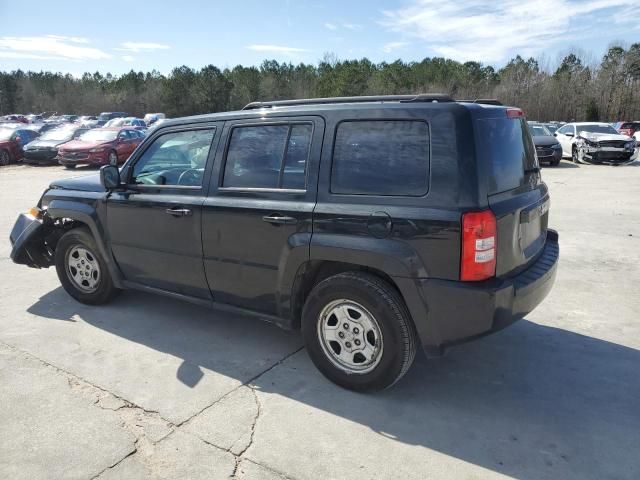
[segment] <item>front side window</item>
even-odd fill
[[[353,121],[342,122],[338,127],[335,140],[331,179],[331,193],[343,194],[386,195],[409,196],[421,196],[426,194],[428,189],[430,154],[430,140],[428,124],[423,121],[401,120]]]
[[[195,130],[167,133],[160,136],[148,147],[134,165],[131,183],[143,185],[181,186],[202,187],[204,172],[211,145],[215,132],[215,128],[210,129]]]
[[[306,169],[312,134],[312,124],[291,124],[282,125],[239,126],[232,129],[226,160],[222,186],[240,188],[299,189],[305,189]]]

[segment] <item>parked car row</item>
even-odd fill
[[[96,116],[92,115],[58,114],[54,112],[44,112],[40,114],[11,114],[0,117],[0,165],[5,165],[23,160],[31,164],[41,164],[60,163],[71,169],[80,164],[102,165],[107,163],[117,165],[123,162],[140,142],[150,128],[155,128],[165,121],[166,117],[164,113],[150,113],[145,115],[144,119],[131,116],[126,112],[103,112]],[[92,133],[94,129],[99,131]]]
[[[124,162],[137,146],[145,138],[145,131],[128,126],[120,127],[90,129],[79,124],[65,124],[47,131],[41,135],[36,130],[28,128],[23,124],[0,124],[0,166],[21,161],[27,163],[40,165],[58,163],[68,168],[74,168],[78,165],[119,165]]]

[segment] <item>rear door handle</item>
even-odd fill
[[[165,212],[166,213],[173,216],[177,217],[182,216],[191,216],[193,212],[189,209],[181,208],[173,208],[171,209],[166,209]]]
[[[287,216],[283,216],[276,214],[264,216],[262,218],[265,222],[273,224],[283,224],[292,225],[297,223],[297,219],[293,217]]]

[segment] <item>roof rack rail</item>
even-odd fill
[[[334,97],[304,99],[286,100],[281,100],[261,102],[260,101],[252,102],[246,105],[242,110],[250,110],[254,109],[287,106],[315,105],[324,104],[353,103],[380,102],[432,102],[436,103],[445,102],[454,102],[455,100],[447,94],[418,94],[416,95],[390,95],[368,96]]]
[[[499,100],[495,99],[476,99],[472,102],[474,103],[492,105],[502,106],[503,104]]]

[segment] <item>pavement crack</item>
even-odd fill
[[[109,466],[101,471],[89,480],[93,480],[97,479],[101,476],[107,471],[117,467],[118,465],[131,456],[137,453],[138,449],[136,448],[138,447],[134,445],[134,449],[126,455],[112,465]]]
[[[201,409],[188,418],[180,422],[175,424],[176,427],[180,427],[188,423],[203,412],[217,404],[235,392],[243,387],[247,387],[251,388],[250,384],[254,382],[260,377],[274,369],[305,348],[301,346],[285,356],[264,370],[260,372],[251,378],[230,390],[226,393]]]
[[[249,449],[252,445],[254,441],[255,432],[256,426],[262,412],[262,407],[258,396],[254,388],[248,386],[253,395],[256,406],[256,413],[252,421],[249,440],[244,448],[236,454],[234,454],[235,462],[234,469],[232,473],[231,478],[235,478],[239,467],[244,455]]]

